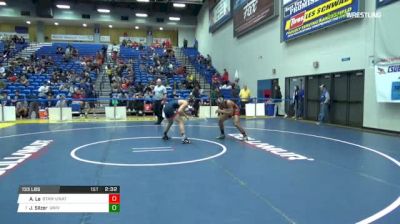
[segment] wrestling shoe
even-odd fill
[[[165,135],[161,138],[164,140],[169,140],[171,138],[169,136]]]
[[[225,135],[223,134],[221,134],[221,135],[216,138],[217,139],[221,139],[219,140],[225,139]]]
[[[182,144],[189,144],[192,142],[187,138],[186,138],[182,140]]]

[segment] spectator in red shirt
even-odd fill
[[[212,82],[213,81],[217,83],[219,83],[221,79],[221,78],[220,74],[216,73],[215,73],[212,78]]]
[[[83,99],[84,99],[83,91],[79,89],[78,88],[72,96],[73,100],[73,103],[79,103],[81,106],[82,109],[84,103]]]
[[[8,79],[10,82],[15,83],[16,82],[18,78],[16,74],[13,75],[8,78]]]
[[[229,80],[229,74],[225,68],[224,71],[222,78],[223,83],[224,82],[228,82]]]
[[[168,38],[165,42],[165,47],[168,48],[172,48],[172,45],[170,40]]]
[[[180,67],[176,70],[176,74],[181,75],[185,74],[186,72],[186,66],[182,66]]]

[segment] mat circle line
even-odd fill
[[[194,138],[190,138],[191,140],[211,143],[221,147],[223,149],[219,153],[203,158],[190,160],[173,162],[159,163],[120,163],[102,162],[93,160],[83,159],[76,155],[77,151],[86,147],[99,144],[110,142],[121,141],[125,140],[146,139],[161,139],[157,136],[147,136],[145,137],[134,137],[114,139],[107,140],[95,142],[83,145],[73,149],[70,153],[70,156],[76,160],[83,162],[88,163],[99,165],[115,166],[124,167],[146,167],[165,166],[178,165],[194,163],[200,162],[216,158],[225,154],[227,150],[226,146],[217,142],[212,141],[203,139]]]

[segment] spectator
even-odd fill
[[[63,54],[64,52],[63,53],[63,48],[61,47],[57,47],[56,50],[56,54]]]
[[[188,89],[192,89],[193,87],[193,86],[195,79],[194,75],[191,73],[186,77],[186,88]]]
[[[3,78],[5,76],[6,70],[1,64],[0,69],[0,78]]]
[[[21,96],[18,90],[14,92],[16,93],[15,94],[12,98],[11,96],[11,104],[12,106],[16,106],[17,103],[22,101],[26,98],[22,96]]]
[[[194,99],[193,107],[194,111],[194,116],[197,117],[198,117],[199,110],[200,104],[200,87],[199,85],[195,85],[191,94]]]
[[[186,50],[188,43],[187,39],[184,39],[183,44],[183,46]]]
[[[231,84],[232,88],[232,96],[235,102],[240,102],[239,97],[240,99],[239,93],[240,95],[240,87],[235,83],[233,83]]]
[[[11,76],[9,76],[8,80],[13,83],[15,83],[18,79],[18,77],[15,73]]]
[[[32,92],[27,96],[28,104],[28,117],[32,119],[35,119],[39,117],[39,106],[38,97]]]
[[[49,94],[50,88],[51,87],[49,87],[47,82],[43,83],[43,85],[39,87],[38,91],[39,93],[39,97],[46,97],[47,94]]]
[[[304,111],[304,106],[305,94],[304,85],[299,91],[299,116],[302,117],[303,117]]]
[[[224,71],[222,78],[222,81],[225,82],[229,82],[229,74],[225,68]]]
[[[186,73],[186,66],[182,66],[178,68],[175,73],[179,75],[182,75]]]
[[[232,86],[228,83],[230,82],[224,82],[224,84],[219,88],[222,90],[227,90],[232,89]]]
[[[273,88],[272,95],[272,101],[274,104],[274,115],[272,116],[277,117],[275,116],[279,115],[279,108],[282,101],[282,96],[281,92],[280,87],[279,85],[275,84]]]
[[[210,96],[211,104],[212,106],[216,106],[217,105],[216,101],[219,96],[220,98],[220,92],[219,88],[216,88],[212,89]]]
[[[136,115],[141,116],[145,114],[143,112],[144,108],[144,104],[143,97],[142,93],[137,93],[135,96],[134,105],[133,103],[134,110],[136,114]]]
[[[65,108],[63,107],[68,107],[67,101],[66,100],[65,95],[61,94],[60,96],[59,94],[59,98],[55,106],[56,107],[61,107]]]
[[[152,100],[152,92],[151,88],[146,88],[144,92],[144,100],[146,104],[149,104]]]
[[[106,72],[107,75],[111,84],[112,80],[113,72],[110,64],[108,64],[105,72]]]
[[[23,75],[20,80],[20,82],[23,86],[28,87],[30,83],[29,83],[28,79],[25,79],[27,78]]]
[[[241,103],[241,113],[244,114],[245,110],[245,105],[250,102],[251,93],[249,89],[248,90],[247,85],[243,85],[243,90],[242,88],[239,94]]]
[[[86,119],[88,115],[88,113],[92,112],[94,118],[98,118],[96,116],[95,110],[96,96],[97,98],[96,93],[94,89],[94,87],[90,86],[89,87],[85,89],[85,98],[87,99],[86,104],[87,111],[86,109],[85,114]]]
[[[16,91],[14,96],[12,97],[11,102],[12,106],[15,106],[16,110],[16,116],[22,118],[22,117],[26,117],[28,113],[28,104],[26,100],[25,96],[20,95],[19,91]]]
[[[47,100],[42,103],[42,108],[46,108],[45,109],[53,107],[56,105],[56,102],[52,94],[51,93],[47,95]]]
[[[157,84],[154,88],[153,92],[154,94],[153,98],[154,102],[154,113],[155,113],[157,117],[157,122],[154,124],[160,125],[163,119],[162,114],[162,106],[164,103],[166,99],[166,96],[167,92],[166,88],[162,83],[161,79],[157,79]]]
[[[3,92],[1,96],[0,97],[0,102],[2,106],[9,106],[11,105],[11,101],[10,98],[6,92]]]
[[[320,113],[318,119],[317,125],[321,124],[322,122],[326,122],[328,116],[329,110],[330,99],[330,95],[326,86],[324,85],[326,84],[322,84],[320,87],[321,92],[320,101]]]
[[[296,85],[294,88],[293,96],[292,98],[292,102],[294,109],[294,116],[293,118],[297,120],[299,118],[300,108],[300,102],[299,104],[300,99],[299,86]]]
[[[196,38],[194,41],[194,46],[192,46],[196,49],[198,49],[198,41]]]
[[[206,59],[207,63],[206,64],[210,66],[212,65],[212,59],[210,55],[208,53],[207,55],[207,61]]]
[[[5,88],[6,87],[6,83],[2,80],[0,80],[0,90]]]
[[[84,97],[83,93],[80,89],[76,89],[73,95],[72,96],[73,102],[71,103],[75,104],[79,104],[80,106],[80,110],[82,111],[84,107]]]
[[[219,80],[215,74],[212,79],[212,81],[211,85],[212,89],[219,88],[220,87],[220,83]]]

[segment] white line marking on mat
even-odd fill
[[[143,152],[160,152],[173,151],[175,150],[171,147],[143,147],[139,148],[132,148],[133,150],[132,152],[138,153]]]

